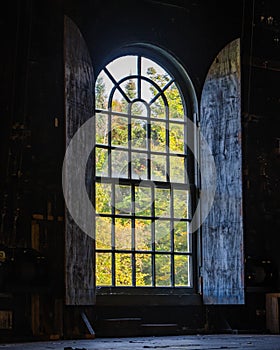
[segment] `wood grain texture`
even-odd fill
[[[79,30],[73,21],[65,15],[64,28],[64,65],[65,69],[64,73],[65,83],[65,107],[66,147],[75,133],[83,123],[93,116],[94,108],[94,78],[91,60],[86,44]],[[67,305],[93,305],[95,301],[94,288],[94,241],[78,227],[67,210],[66,215],[65,238],[65,286],[66,290],[65,301]],[[84,176],[87,184],[91,183],[90,174],[86,175],[82,173],[78,166],[75,170],[72,169],[71,176]],[[83,215],[83,203],[79,203],[79,209],[80,215]],[[81,139],[81,143],[86,140]]]
[[[209,70],[203,89],[201,101],[201,131],[211,149],[215,161],[217,180],[217,184],[214,202],[210,212],[202,226],[202,243],[203,265],[202,269],[203,289],[203,299],[205,304],[244,304],[244,276],[242,193],[242,162],[241,127],[241,89],[240,82],[241,78],[240,65],[240,40],[236,39],[230,43],[218,54]],[[201,161],[207,162],[202,151]],[[213,180],[209,179],[209,183]]]

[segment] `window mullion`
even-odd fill
[[[141,89],[142,91],[141,84],[141,77],[142,63],[141,56],[138,56],[137,59],[137,73],[138,77],[137,82],[137,91],[138,99],[141,99],[142,92]]]
[[[152,201],[151,210],[152,220],[151,227],[152,251],[152,257],[151,255],[152,263],[152,286],[156,286],[156,278],[155,259],[155,188],[153,185],[151,188]]]
[[[174,205],[173,190],[173,186],[171,186],[170,191],[170,218],[171,216],[170,225],[170,232],[171,256],[171,285],[174,286],[175,286],[175,271],[174,252]]]
[[[109,110],[108,121],[108,147],[109,145],[108,152],[108,174],[109,178],[112,178],[112,158],[111,160],[112,154],[112,129],[111,131],[112,126],[112,122],[111,118],[112,118],[111,110]]]
[[[132,199],[132,206],[131,210],[132,210],[131,229],[131,240],[132,258],[132,285],[135,286],[136,286],[136,263],[135,244],[135,187],[136,186],[132,185],[132,193],[131,191]]]
[[[115,184],[112,184],[112,207],[111,209],[112,213],[111,232],[111,240],[112,258],[112,285],[115,286],[116,284],[116,268],[115,249]]]

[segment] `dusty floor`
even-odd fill
[[[70,350],[74,349],[85,350],[97,350],[101,349],[112,350],[132,350],[155,349],[198,350],[229,349],[251,350],[255,349],[262,350],[280,350],[280,335],[192,335],[190,336],[179,336],[157,337],[122,338],[99,338],[92,340],[58,341],[27,343],[7,344],[0,344],[0,350],[12,349],[13,350],[48,350],[52,349],[57,350]]]

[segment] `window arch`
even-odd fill
[[[96,258],[96,285],[101,287],[176,287],[193,288],[195,260],[194,242],[188,228],[193,212],[194,167],[192,154],[188,151],[188,141],[187,118],[191,118],[195,112],[196,100],[190,81],[180,65],[166,55],[155,54],[154,50],[134,48],[129,52],[110,61],[97,76],[95,88],[95,115],[96,119],[95,130],[95,157],[96,163],[94,177],[95,188],[94,193],[95,216]]]

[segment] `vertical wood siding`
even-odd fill
[[[202,226],[202,243],[203,265],[202,269],[203,291],[204,304],[244,304],[244,272],[243,249],[243,226],[242,203],[242,160],[241,137],[241,105],[240,100],[241,96],[240,75],[240,40],[236,39],[230,43],[218,54],[209,70],[203,89],[201,101],[201,131],[210,146],[214,158],[217,175],[217,184],[214,202],[210,212]],[[207,161],[201,153],[201,161]]]
[[[94,97],[93,93],[94,80],[92,64],[85,42],[78,28],[69,18],[65,16],[64,29],[64,37],[65,101],[65,107],[66,147],[76,132],[83,123],[93,116],[94,106]],[[68,211],[66,211],[65,242],[65,269],[66,305],[90,305],[94,304],[94,248],[93,240],[78,227],[71,217]],[[71,176],[85,176],[78,167],[71,171]],[[79,215],[83,215],[83,203],[80,202]],[[89,179],[85,179],[86,183],[90,183]],[[89,220],[86,216],[84,219]]]

